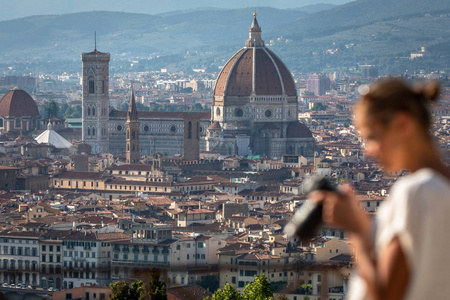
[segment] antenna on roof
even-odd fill
[[[96,31],[94,31],[94,35],[95,45],[95,51],[97,51],[96,46]]]

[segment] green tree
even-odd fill
[[[312,285],[310,284],[303,284],[295,290],[297,291],[297,292],[301,294],[310,294],[312,291]]]
[[[203,300],[272,300],[273,294],[272,290],[270,288],[270,282],[267,278],[264,273],[260,274],[261,275],[256,275],[254,281],[249,283],[245,286],[242,294],[238,291],[230,284],[226,284],[224,288],[216,290],[211,298],[206,298]],[[283,298],[274,298],[277,299],[285,299]]]
[[[110,287],[113,294],[112,298],[109,299],[114,300],[134,300],[141,299],[138,297],[140,297],[144,283],[142,281],[138,280],[138,281],[131,283],[131,286],[128,282],[124,281],[121,281],[110,284]]]
[[[75,111],[74,112],[72,115],[73,118],[81,118],[82,116],[82,109],[81,105],[76,105],[74,108]]]
[[[167,300],[166,290],[166,286],[164,282],[160,281],[160,274],[159,270],[155,269],[152,269],[149,273],[148,277],[145,282],[141,293],[140,296],[139,300]]]
[[[58,117],[58,106],[54,100],[52,100],[48,103],[47,108],[47,117],[50,118],[54,117]]]
[[[327,107],[327,105],[325,105],[319,102],[318,102],[314,103],[314,104],[311,110],[314,111],[325,111]]]
[[[199,103],[195,103],[189,108],[189,112],[200,112],[204,111],[204,110],[203,106]]]
[[[231,285],[230,284],[226,284],[223,289],[219,289],[215,291],[211,299],[208,297],[203,300],[244,300],[243,296]]]
[[[255,276],[255,280],[253,282],[249,283],[245,286],[243,291],[244,293],[244,299],[247,300],[264,300],[269,299],[273,296],[273,292],[270,288],[270,282],[267,278],[263,272],[262,274],[258,275]]]

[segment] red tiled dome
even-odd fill
[[[227,63],[223,68],[218,78],[214,93],[215,96],[250,96],[254,89],[255,95],[276,95],[297,96],[295,84],[290,72],[282,62],[272,51],[265,47],[252,47],[239,50]],[[255,86],[253,88],[253,81]]]
[[[35,102],[29,94],[23,90],[18,88],[14,88],[4,95],[0,102],[0,116],[6,117],[9,116],[13,116],[17,117],[24,116],[39,116],[38,108]]]
[[[303,124],[299,122],[293,122],[288,126],[286,136],[288,138],[311,138],[313,137],[311,132],[306,125]]]

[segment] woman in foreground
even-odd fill
[[[398,180],[391,190],[389,199],[385,201],[378,211],[373,224],[365,212],[360,209],[353,192],[349,186],[342,186],[339,193],[317,191],[310,196],[323,204],[323,216],[325,221],[342,227],[349,231],[351,243],[355,250],[357,276],[350,284],[349,299],[366,299],[379,300],[402,299],[450,299],[450,173],[447,167],[442,163],[430,133],[431,119],[428,107],[430,103],[437,100],[439,87],[435,82],[430,82],[414,90],[402,81],[394,79],[386,79],[370,87],[362,97],[355,108],[355,124],[365,141],[367,154],[376,158],[386,171],[398,171],[408,169],[410,174]]]

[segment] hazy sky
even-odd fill
[[[279,8],[296,8],[319,3],[344,4],[353,0],[127,0],[26,0],[0,0],[0,20],[7,20],[34,15],[62,14],[97,10],[98,11],[102,10],[132,12],[140,13],[153,14],[178,10],[193,9],[201,7],[236,8],[254,7],[269,6]]]

